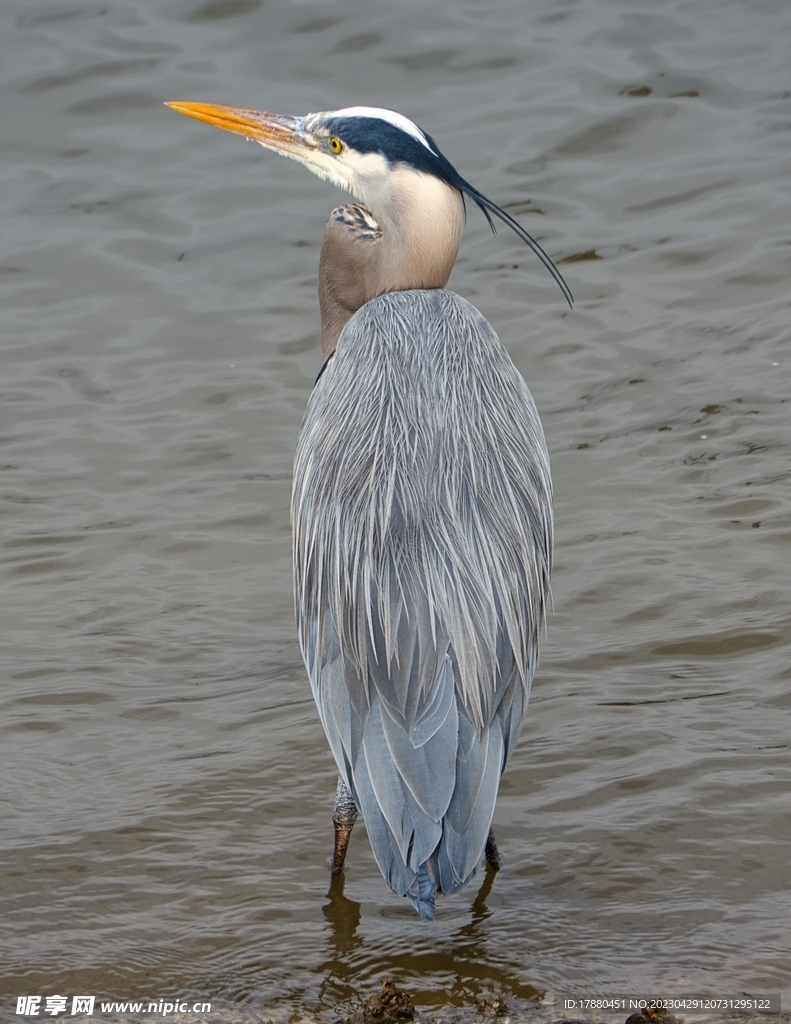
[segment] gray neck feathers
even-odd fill
[[[326,358],[335,348],[342,329],[353,314],[374,297],[393,291],[442,288],[446,285],[458,253],[463,227],[463,204],[458,191],[435,178],[404,169],[391,172],[387,197],[370,203],[371,212],[364,206],[350,204],[333,210],[323,236],[319,274],[319,294],[322,330],[322,354]]]

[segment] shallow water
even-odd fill
[[[389,3],[358,0],[7,0],[0,17],[0,80],[3,86],[0,390],[2,802],[0,873],[2,1012],[13,1013],[15,995],[65,993],[154,1000],[175,991],[251,1008],[334,1010],[395,976],[421,1007],[448,1011],[500,993],[516,1007],[545,991],[791,992],[791,769],[789,368],[791,8],[782,2],[564,0]],[[536,259],[504,230],[495,240],[474,210],[451,284],[491,319],[529,383],[544,418],[556,487],[557,538],[554,604],[524,735],[502,784],[495,825],[505,866],[492,885],[442,902],[436,922],[425,924],[383,885],[361,827],[353,837],[344,893],[327,898],[333,766],[309,693],[293,626],[288,515],[291,453],[318,364],[316,281],[319,234],[339,194],[295,165],[165,110],[163,99],[208,100],[296,113],[362,103],[398,108],[431,132],[461,173],[526,224],[558,262],[577,299],[572,313]]]

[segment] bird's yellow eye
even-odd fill
[[[333,136],[329,140],[329,146],[332,152],[339,155],[343,148],[343,145],[337,137]]]

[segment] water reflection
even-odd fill
[[[333,1004],[353,998],[357,990],[354,980],[356,971],[351,961],[354,954],[361,946],[364,940],[358,934],[362,907],[360,903],[344,896],[345,877],[343,873],[332,877],[328,894],[328,902],[321,908],[328,925],[325,931],[328,958],[317,966],[318,972],[324,976],[320,989],[321,1003]]]
[[[414,942],[408,951],[401,948],[390,950],[381,947],[376,951],[378,974],[402,980],[416,1004],[436,1006],[448,1003],[458,1007],[473,1006],[483,996],[490,997],[494,993],[521,1001],[531,1001],[540,997],[541,991],[523,981],[518,968],[501,961],[493,964],[490,946],[491,935],[485,925],[492,914],[487,904],[498,871],[485,862],[482,881],[470,908],[469,920],[440,938],[435,935],[428,941],[422,936],[417,921]],[[338,1002],[359,999],[369,986],[368,951],[362,957],[364,938],[360,932],[362,905],[344,895],[345,878],[341,876],[332,880],[322,911],[329,927],[325,929],[328,958],[316,967],[322,976],[321,999],[325,1005],[337,1006]],[[433,978],[441,988],[425,986]]]

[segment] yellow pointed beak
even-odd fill
[[[286,155],[303,157],[306,150],[315,148],[305,133],[305,118],[213,104],[173,101],[164,104],[178,112],[222,129],[242,136]]]

